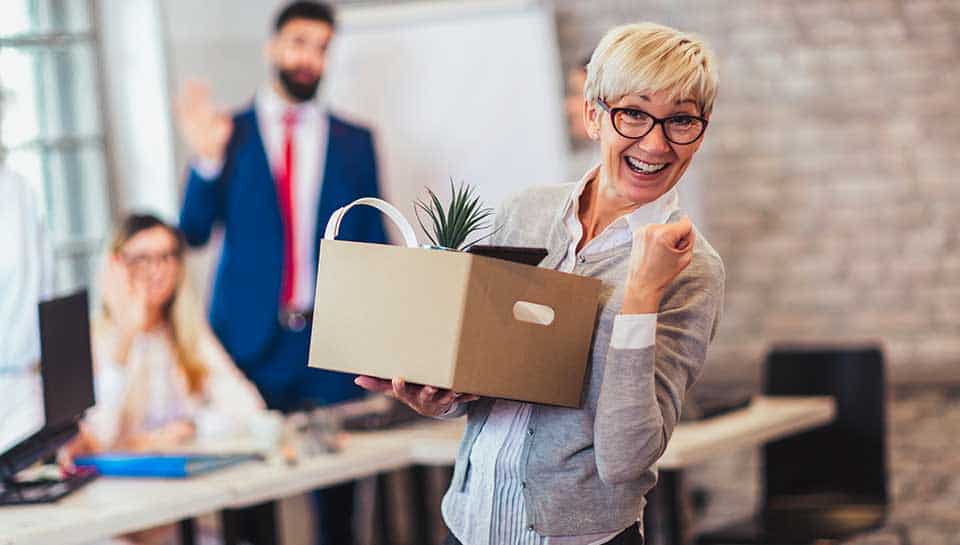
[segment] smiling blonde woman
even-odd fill
[[[684,396],[699,376],[720,317],[724,279],[723,261],[680,210],[675,187],[702,144],[717,92],[717,78],[711,53],[697,37],[663,26],[644,23],[613,28],[601,41],[589,62],[582,109],[588,135],[599,144],[601,161],[576,183],[530,189],[508,201],[499,214],[495,244],[546,247],[550,253],[540,266],[601,279],[604,285],[581,409],[574,409],[465,396],[456,393],[361,377],[359,385],[397,397],[424,414],[444,417],[467,413],[468,420],[451,485],[443,500],[443,516],[451,531],[447,545],[621,545],[642,543],[643,498],[657,480],[653,466],[664,451],[678,420]]]

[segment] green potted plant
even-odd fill
[[[451,194],[451,201],[445,208],[439,198],[430,188],[425,188],[430,199],[414,201],[415,211],[418,222],[434,248],[458,251],[468,251],[473,245],[490,236],[493,232],[478,236],[468,241],[471,236],[491,227],[489,219],[494,213],[493,209],[482,205],[472,186],[461,183],[457,189],[451,178],[450,182]],[[421,212],[428,218],[428,224],[426,224]]]
[[[429,199],[415,201],[415,212],[420,226],[432,244],[424,247],[443,250],[467,252],[488,257],[535,266],[547,255],[547,249],[541,248],[482,245],[478,243],[496,233],[499,228],[469,240],[472,235],[482,232],[492,226],[490,219],[494,214],[494,209],[482,206],[478,196],[474,194],[474,188],[461,183],[458,189],[450,179],[451,200],[448,206],[444,207],[439,198],[430,188],[426,188]],[[426,215],[427,221],[420,214]]]

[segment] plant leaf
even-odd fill
[[[465,189],[462,183],[459,188],[455,188],[451,178],[450,182],[452,198],[448,212],[448,218],[449,222],[446,242],[448,247],[457,249],[462,242],[462,233],[466,218],[464,214],[464,203]]]
[[[457,204],[458,206],[458,222],[456,232],[452,235],[455,237],[457,246],[462,246],[469,234],[477,229],[477,220],[479,215],[482,220],[482,213],[484,209],[480,208],[479,195],[473,195],[473,188],[462,184],[459,192]]]
[[[450,178],[451,200],[448,212],[449,223],[448,242],[449,247],[454,248],[459,241],[457,240],[462,223],[462,199],[463,187],[462,183],[459,189],[454,187],[454,181]]]
[[[462,250],[489,236],[485,235],[465,245],[465,243],[472,233],[488,229],[491,225],[488,219],[495,211],[491,208],[484,207],[474,187],[462,182],[457,185],[452,177],[449,177],[450,201],[445,208],[436,193],[428,187],[425,188],[429,198],[415,201],[415,211],[419,224],[434,245],[453,249]],[[429,223],[422,217],[421,212],[431,219]]]
[[[438,217],[436,232],[437,246],[445,246],[444,240],[446,232],[448,228],[447,226],[449,219],[447,215],[445,215],[443,206],[440,201],[437,195],[428,187],[427,190],[430,196],[433,206],[433,211]]]
[[[463,251],[467,250],[476,244],[486,239],[491,237],[499,231],[502,227],[502,225],[491,231],[491,232],[481,236],[468,243],[463,246]]]
[[[414,203],[415,205],[414,211],[418,222],[421,228],[433,245],[438,245],[434,235],[438,228],[438,224],[436,218],[430,209],[419,200]],[[421,209],[426,212],[433,222],[434,228],[434,232],[432,233],[424,224],[420,214]]]

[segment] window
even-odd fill
[[[96,24],[96,0],[5,0],[0,23],[0,150],[7,167],[23,176],[33,185],[45,205],[56,261],[55,279],[59,291],[90,284],[99,251],[112,220],[111,187],[108,181],[98,34]]]

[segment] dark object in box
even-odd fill
[[[472,254],[500,259],[512,262],[536,266],[548,255],[548,251],[542,248],[518,247],[483,245],[473,245],[466,251]]]

